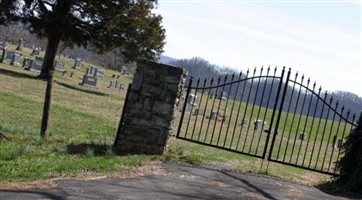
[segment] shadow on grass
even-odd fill
[[[5,69],[0,68],[0,74],[1,74],[14,77],[19,78],[35,79],[39,80],[43,80],[46,81],[43,79],[37,77],[39,76],[35,75],[32,75],[24,73],[12,71]]]
[[[344,188],[344,184],[339,183],[337,180],[333,180],[323,183],[322,183],[316,186],[317,188],[326,193],[334,196],[338,196],[349,199],[362,199],[362,192],[359,194],[349,192],[345,189]]]
[[[86,93],[102,96],[108,96],[110,95],[97,91],[90,90],[83,88],[82,88],[68,84],[55,80],[54,82],[64,87],[75,90]]]
[[[111,155],[113,154],[113,150],[112,146],[108,145],[92,144],[83,143],[81,144],[71,144],[67,145],[67,153],[70,154],[75,155],[94,156],[100,156]]]

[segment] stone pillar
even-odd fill
[[[166,150],[169,136],[171,132],[177,103],[182,94],[185,78],[188,72],[181,68],[154,62],[142,60],[137,63],[137,68],[129,94],[124,112],[123,122],[118,130],[114,146],[115,151],[120,154],[133,153],[156,154],[161,154]]]

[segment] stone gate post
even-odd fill
[[[177,102],[181,96],[185,80],[187,73],[184,69],[164,64],[142,60],[137,63],[137,67],[127,100],[127,105],[124,112],[123,124],[120,125],[114,145],[115,151],[119,154],[134,153],[157,154],[161,154],[166,150],[169,136],[171,132],[174,118],[174,114]]]

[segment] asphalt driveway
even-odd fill
[[[62,200],[69,199],[73,200],[88,199],[160,199],[307,199],[330,200],[343,198],[330,195],[321,191],[316,188],[288,181],[273,178],[268,176],[222,170],[210,167],[198,167],[189,165],[172,163],[156,163],[158,164],[149,165],[128,174],[116,174],[105,177],[94,177],[90,179],[73,179],[55,180],[50,184],[43,183],[30,187],[0,187],[0,199],[3,200],[13,199],[17,200],[30,199],[51,199]]]

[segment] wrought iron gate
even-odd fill
[[[201,80],[200,78],[195,81],[191,78],[189,82],[183,104],[180,108],[182,112],[177,134],[177,138],[226,150],[256,157],[276,162],[299,167],[328,174],[335,174],[334,163],[341,155],[340,146],[354,125],[355,115],[351,115],[350,111],[346,112],[344,107],[333,101],[333,97],[329,98],[327,93],[321,94],[322,88],[316,89],[316,84],[310,84],[310,80],[305,80],[304,76],[298,78],[298,72],[292,79],[290,69],[286,72],[284,67],[278,75],[276,67],[274,70],[261,68],[259,72],[255,69],[250,73],[242,74],[220,77],[217,80],[213,78]]]

